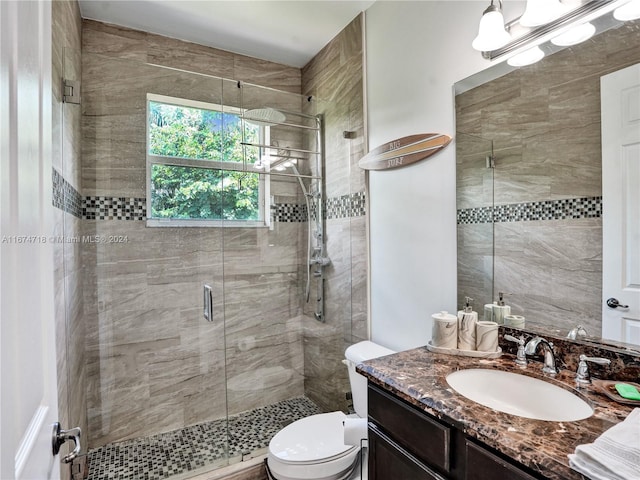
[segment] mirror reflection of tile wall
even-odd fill
[[[488,167],[487,158],[492,154],[492,141],[458,132],[456,138],[456,151],[457,205],[458,210],[457,227],[457,248],[458,282],[457,300],[459,306],[464,305],[465,297],[472,297],[474,309],[481,314],[483,305],[490,302],[493,295],[493,184],[493,168]]]
[[[506,300],[514,314],[525,315],[528,327],[535,323],[552,325],[565,332],[579,323],[585,325],[590,334],[599,336],[601,331],[602,211],[600,122],[600,76],[640,62],[640,22],[634,21],[603,33],[587,42],[561,51],[532,66],[523,68],[456,96],[457,131],[493,141],[496,166],[494,172],[494,301],[498,291],[510,293]],[[458,248],[458,254],[466,261],[458,264],[458,301],[479,284],[486,284],[487,269],[480,271],[488,246],[482,247],[481,222],[462,223],[458,221],[458,235],[465,240]],[[486,206],[486,192],[458,176],[458,218],[464,218],[470,208]],[[475,264],[476,271],[464,269]],[[475,302],[476,308],[481,312],[481,303]]]

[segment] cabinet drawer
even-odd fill
[[[374,424],[369,423],[369,455],[368,476],[369,480],[446,480],[441,476],[432,470],[402,448],[378,429]]]
[[[536,480],[534,477],[484,448],[466,439],[466,471],[465,480],[486,480],[490,479],[513,480]]]
[[[420,460],[445,472],[450,472],[450,443],[451,435],[450,428],[428,417],[426,413],[421,412],[386,393],[370,383],[368,389],[368,413],[370,420],[381,426],[385,433],[398,444]]]

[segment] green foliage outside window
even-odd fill
[[[257,174],[211,169],[162,165],[152,165],[152,218],[248,220],[259,220],[259,182]]]
[[[151,170],[151,200],[152,218],[228,220],[259,220],[259,175],[231,170],[160,164],[153,162]],[[243,138],[242,123],[237,115],[218,111],[172,105],[149,101],[149,151],[150,155],[236,163],[230,168],[237,168],[244,161],[242,141],[259,143],[259,127],[246,124]],[[257,159],[258,152],[254,149],[246,149],[247,161],[253,164]]]

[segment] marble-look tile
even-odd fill
[[[234,79],[258,85],[266,86],[280,90],[293,93],[301,93],[300,88],[301,82],[299,69],[276,64],[259,59],[238,55],[234,55]]]
[[[459,130],[455,138],[456,152],[456,180],[458,187],[456,191],[456,204],[458,209],[475,208],[493,205],[494,198],[493,179],[494,170],[487,167],[487,156],[491,154],[492,143],[485,139],[464,133]]]
[[[147,46],[145,41],[148,34],[145,32],[135,30],[128,28],[87,19],[82,20],[82,51],[88,53],[93,53],[116,58],[124,58],[143,62],[147,62]]]
[[[150,63],[188,71],[202,73],[224,78],[234,79],[234,54],[230,52],[153,34],[146,34],[147,61]]]
[[[366,249],[361,248],[358,235],[347,222],[336,219],[327,221],[327,250],[332,260],[331,266],[326,269],[325,298],[325,318],[330,325],[321,328],[337,328],[336,334],[345,339],[346,343],[343,349],[334,350],[330,344],[324,344],[314,336],[305,336],[305,368],[307,372],[305,384],[306,391],[327,409],[345,408],[345,392],[349,390],[346,372],[339,368],[346,346],[361,339],[368,338],[366,306]],[[338,109],[324,110],[325,114],[327,138],[332,140],[327,142],[326,191],[328,197],[338,197],[363,188],[364,173],[355,166],[363,154],[362,140],[345,140],[342,136],[342,131],[357,131],[362,121],[362,104],[355,93],[361,81],[360,58],[356,52],[347,59],[338,53],[350,42],[350,33],[346,30],[302,71],[306,91],[321,97],[325,95],[336,101]],[[304,308],[307,314],[312,315],[316,289],[312,283],[310,303]],[[315,366],[315,352],[325,352],[326,362]],[[363,217],[360,229],[364,241],[365,222]],[[349,62],[351,68],[347,65],[340,66],[342,61]],[[359,28],[356,21],[350,27]],[[351,235],[351,245],[347,242]]]
[[[320,323],[311,317],[304,317],[305,390],[305,394],[325,411],[338,410],[348,411],[348,405],[345,394],[350,391],[347,367],[342,363],[346,347],[342,341],[342,330],[334,326]]]

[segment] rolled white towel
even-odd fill
[[[625,420],[606,431],[592,443],[577,446],[574,454],[569,455],[569,465],[573,469],[593,480],[640,480],[640,408],[636,408],[629,414]]]

